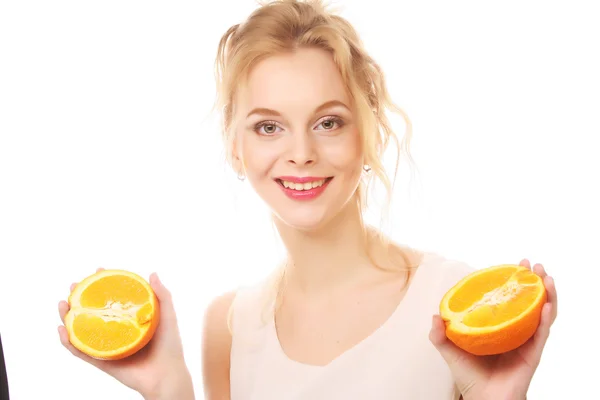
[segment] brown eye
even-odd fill
[[[254,127],[254,131],[259,134],[268,136],[273,135],[278,133],[278,128],[280,132],[282,128],[281,128],[275,123],[271,121],[266,121],[259,123]]]
[[[335,125],[333,121],[331,120],[327,120],[322,123],[323,127],[323,128],[328,129],[332,129]]]
[[[328,117],[320,122],[317,126],[317,130],[324,130],[329,131],[334,130],[343,126],[343,121],[340,119],[336,117]],[[320,129],[318,128],[321,127]]]
[[[276,129],[276,126],[274,125],[264,125],[264,129],[265,133],[270,134],[275,133]]]

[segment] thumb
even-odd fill
[[[167,319],[172,321],[176,320],[175,312],[173,304],[171,292],[167,289],[161,281],[156,273],[151,273],[149,282],[159,301],[160,307],[161,319]]]
[[[432,327],[429,336],[431,342],[447,363],[454,378],[460,389],[467,389],[474,384],[475,378],[474,374],[470,378],[469,375],[477,369],[474,360],[474,356],[459,348],[447,338],[445,331],[445,324],[442,318],[438,315],[434,315],[432,319]]]

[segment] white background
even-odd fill
[[[213,63],[218,40],[228,27],[241,21],[255,6],[254,1],[102,1],[20,1],[0,2],[0,330],[4,343],[12,398],[19,400],[46,398],[69,400],[136,399],[140,396],[72,356],[59,344],[57,302],[68,295],[69,284],[91,274],[97,267],[130,269],[145,276],[156,270],[174,294],[188,362],[199,399],[202,388],[200,362],[201,325],[204,308],[213,296],[269,273],[282,254],[267,212],[246,183],[239,182],[224,162],[219,133],[209,112],[214,98]],[[600,131],[599,14],[591,1],[548,2],[412,1],[340,1],[344,15],[358,28],[368,49],[385,69],[393,97],[414,122],[413,152],[418,170],[411,183],[405,163],[398,182],[391,224],[394,239],[471,263],[476,268],[528,258],[543,263],[555,278],[560,298],[559,316],[530,391],[530,399],[590,398],[597,394],[597,335],[594,331],[598,271],[599,211],[597,146]],[[592,361],[591,370],[578,360]],[[401,135],[405,125],[395,125]]]

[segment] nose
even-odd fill
[[[289,151],[288,162],[292,164],[300,166],[303,165],[307,165],[315,163],[317,157],[316,154],[315,138],[309,133],[299,132],[298,134],[292,135],[291,143]]]

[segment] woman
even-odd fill
[[[443,321],[435,314],[442,295],[471,269],[461,263],[389,242],[378,230],[365,226],[362,218],[368,182],[376,177],[390,190],[391,184],[380,161],[389,141],[398,143],[385,115],[386,110],[400,111],[391,104],[379,66],[365,52],[353,28],[342,18],[328,13],[319,2],[278,1],[260,7],[244,23],[227,30],[220,43],[217,59],[219,107],[223,114],[223,131],[231,165],[241,180],[246,178],[272,211],[275,224],[289,254],[283,266],[261,284],[223,295],[212,302],[206,313],[203,360],[205,396],[209,399],[459,399],[524,399],[556,314],[556,294],[553,282],[538,263],[533,270],[543,278],[550,295],[536,335],[518,350],[496,357],[477,358],[458,349],[445,337]],[[64,327],[59,328],[62,343],[74,354],[90,362],[149,399],[190,399],[195,397],[184,359],[171,297],[154,274],[150,280],[164,310],[160,327],[150,345],[136,356],[122,362],[99,362],[77,352],[69,343]],[[63,317],[69,306],[61,301],[60,312]],[[526,259],[520,264],[531,267]]]

